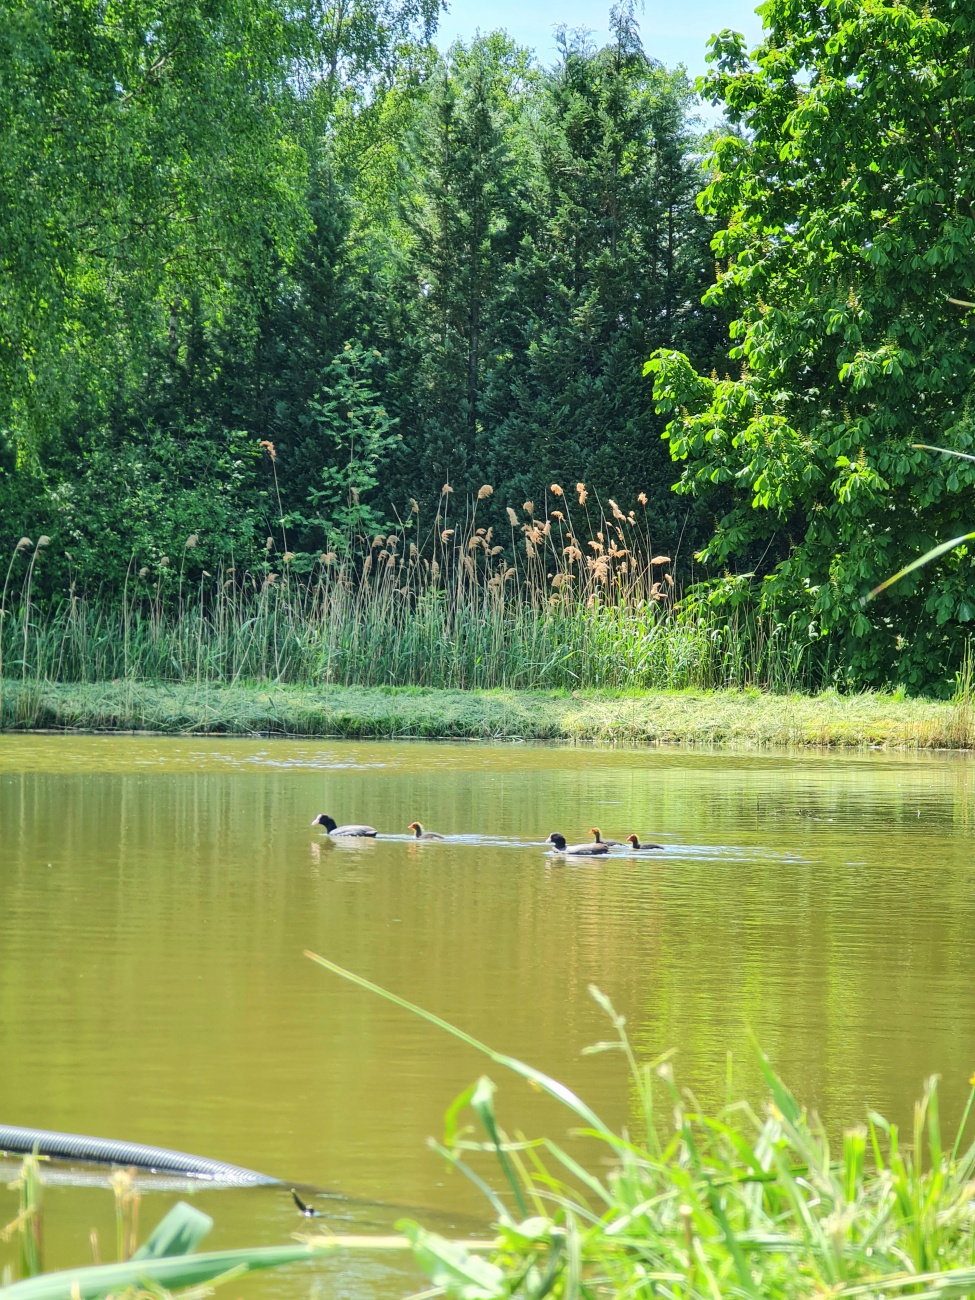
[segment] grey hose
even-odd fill
[[[36,1151],[41,1155],[59,1159],[108,1164],[125,1168],[133,1167],[151,1172],[174,1173],[212,1182],[241,1186],[276,1185],[279,1180],[251,1170],[194,1155],[141,1144],[16,1126],[0,1125],[0,1152],[25,1155]]]

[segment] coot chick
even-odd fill
[[[653,843],[641,843],[639,839],[634,833],[627,837],[627,842],[632,846],[633,850],[639,852],[663,849],[665,846]]]
[[[409,824],[408,829],[414,832],[415,839],[422,840],[444,840],[445,836],[435,832],[423,829],[422,825],[418,822],[414,821]]]
[[[602,839],[599,827],[591,827],[589,832],[594,836],[595,844],[604,844],[610,847],[625,847],[622,842],[610,839],[606,840]]]

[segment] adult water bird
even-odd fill
[[[323,827],[330,836],[337,837],[376,837],[378,832],[375,828],[361,824],[353,824],[337,825],[333,818],[321,812],[310,825]]]
[[[408,829],[414,832],[415,839],[422,840],[444,840],[445,836],[435,832],[423,829],[422,825],[418,822],[414,821],[409,824]]]
[[[589,843],[573,845],[567,845],[565,838],[562,834],[553,831],[544,843],[552,844],[554,852],[568,856],[601,856],[608,853],[608,845],[604,843]]]
[[[642,843],[634,833],[627,837],[627,843],[631,845],[633,850],[639,852],[663,849],[665,846],[653,843]]]
[[[624,847],[623,842],[610,839],[606,840],[602,839],[599,827],[591,827],[590,832],[594,838],[596,844],[604,844],[610,847]]]

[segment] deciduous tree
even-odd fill
[[[735,317],[729,362],[711,375],[675,351],[659,351],[650,362],[657,407],[671,417],[667,432],[673,457],[685,463],[679,489],[712,504],[717,526],[704,554],[714,567],[752,566],[763,556],[761,597],[807,611],[836,642],[854,680],[873,683],[895,678],[915,687],[949,680],[975,612],[973,558],[965,548],[905,581],[867,610],[861,599],[875,584],[929,546],[970,529],[974,466],[916,449],[918,441],[970,450],[975,432],[970,413],[975,342],[972,311],[950,300],[971,301],[975,287],[975,14],[967,0],[844,0],[811,7],[796,0],[770,0],[763,8],[766,38],[749,59],[740,37],[727,32],[715,39],[707,91],[737,129],[718,142],[703,205],[723,226],[714,243],[721,274],[705,300]]]

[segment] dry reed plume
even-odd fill
[[[628,510],[610,498],[605,509],[580,481],[572,493],[553,483],[541,501],[499,511],[488,483],[463,502],[446,483],[429,518],[414,499],[404,521],[391,533],[340,536],[316,557],[294,553],[281,528],[281,551],[269,535],[256,564],[190,568],[206,563],[206,536],[195,532],[186,537],[176,571],[166,555],[151,566],[132,556],[120,601],[90,600],[73,585],[65,597],[38,608],[32,593],[38,556],[51,539],[20,539],[13,548],[0,601],[0,675],[68,682],[117,679],[223,681],[267,680],[459,687],[669,687],[759,684],[783,689],[818,688],[830,681],[828,657],[811,640],[807,621],[739,611],[719,617],[694,590],[681,599],[670,556],[654,550],[644,495]]]

